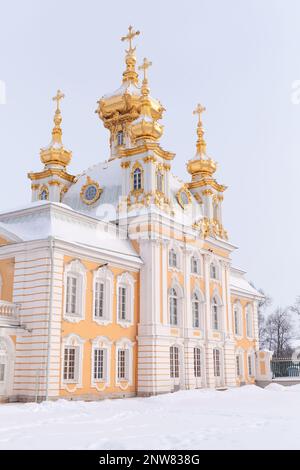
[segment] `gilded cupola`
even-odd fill
[[[131,134],[134,141],[143,140],[157,141],[162,135],[163,131],[163,126],[157,122],[157,120],[153,118],[152,109],[151,110],[152,103],[149,94],[149,90],[147,74],[147,70],[153,63],[144,58],[143,64],[139,68],[139,70],[143,70],[144,75],[141,90],[141,96],[140,101],[141,105],[139,117],[132,123],[131,128]]]
[[[206,143],[204,137],[204,133],[203,124],[201,120],[201,114],[207,109],[199,104],[193,112],[193,114],[198,115],[197,133],[196,152],[195,157],[187,162],[187,168],[188,172],[192,175],[192,179],[198,179],[202,177],[211,177],[215,172],[217,168],[216,162],[207,156],[206,149]]]
[[[50,144],[46,147],[41,149],[40,153],[40,157],[41,161],[44,165],[48,167],[49,165],[54,166],[61,167],[65,168],[70,162],[72,157],[72,152],[64,148],[62,141],[62,131],[61,127],[62,119],[60,107],[60,100],[64,98],[64,94],[58,89],[56,96],[52,99],[56,102],[56,108],[54,118],[54,127],[52,131],[52,138]]]
[[[126,145],[130,138],[130,124],[139,117],[142,109],[142,88],[139,84],[139,77],[136,68],[136,47],[133,47],[132,40],[141,33],[135,30],[129,25],[128,34],[120,39],[128,42],[128,49],[126,50],[125,63],[126,65],[121,86],[115,92],[103,96],[98,102],[98,106],[96,112],[106,128],[110,131],[110,140],[111,146],[117,147]],[[150,112],[151,116],[156,120],[162,118],[163,107],[159,101],[149,96],[148,97]]]

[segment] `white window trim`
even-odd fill
[[[235,352],[235,359],[236,377],[241,381],[243,381],[245,379],[245,375],[244,358],[244,350],[243,350],[239,348]],[[240,373],[239,375],[237,374],[236,359],[238,356],[240,359]]]
[[[245,319],[246,333],[246,337],[251,340],[253,340],[254,336],[254,327],[253,323],[254,319],[253,308],[251,303],[247,303],[247,304],[245,307]],[[248,311],[250,308],[251,322],[251,333],[249,336],[248,327]]]
[[[201,291],[197,286],[192,293],[191,300],[192,323],[194,329],[199,330],[204,330],[204,324],[205,310],[204,312],[205,304],[204,297]],[[200,309],[199,312],[199,327],[195,327],[194,324],[193,305],[193,298],[195,294],[197,295]]]
[[[182,323],[182,316],[183,310],[182,306],[183,300],[183,290],[179,282],[173,282],[169,289],[168,290],[168,303],[167,301],[168,307],[168,322],[170,327],[173,328],[177,328],[181,327]],[[177,294],[177,324],[171,324],[170,309],[170,295],[171,289],[175,289],[175,290]]]
[[[112,343],[107,337],[103,336],[98,336],[92,341],[91,360],[91,386],[99,391],[101,391],[110,386],[111,378],[111,347]],[[94,379],[94,353],[95,349],[102,349],[106,351],[105,357],[104,368],[104,378],[100,380]]]
[[[243,334],[243,324],[242,307],[241,303],[238,300],[234,302],[233,307],[233,321],[234,331],[234,335],[239,338],[242,338]],[[239,332],[236,332],[235,327],[235,308],[239,309],[238,310],[238,322]]]
[[[115,384],[123,390],[126,390],[129,386],[133,385],[133,358],[134,360],[133,350],[135,343],[130,340],[131,339],[126,338],[122,338],[116,342],[115,349]],[[127,358],[128,362],[127,367],[126,380],[119,380],[118,375],[118,350],[125,349],[128,353]]]
[[[210,315],[211,321],[210,319],[211,329],[216,332],[221,332],[223,327],[222,317],[223,311],[223,305],[220,298],[218,293],[213,293],[210,304]],[[215,298],[217,299],[217,303],[218,311],[217,310],[218,316],[218,326],[217,330],[214,326],[213,315],[213,310],[212,308],[214,304],[213,303],[213,299]]]
[[[82,388],[82,375],[83,355],[83,351],[85,340],[79,336],[75,334],[70,334],[63,338],[62,342],[61,365],[61,380],[62,388],[67,390],[70,393],[75,392],[78,388]],[[72,380],[64,380],[64,355],[65,347],[73,347],[77,348],[78,352],[75,365],[75,379],[71,381]]]
[[[94,271],[93,278],[93,321],[100,325],[107,325],[112,323],[113,296],[114,294],[114,276],[111,270],[106,267],[100,267],[98,270]],[[97,282],[104,282],[104,317],[102,318],[95,317],[96,287]]]
[[[193,253],[190,259],[190,269],[191,275],[197,277],[201,277],[202,275],[201,257],[196,253]],[[193,272],[192,269],[192,261],[194,258],[197,262],[197,272]]]
[[[135,304],[134,287],[135,281],[132,275],[128,272],[125,272],[120,275],[117,278],[117,322],[121,327],[127,328],[133,325],[134,321],[134,302]],[[127,296],[126,301],[127,299],[126,310],[126,320],[119,319],[119,288],[124,286],[127,290]]]
[[[247,369],[248,377],[251,378],[255,378],[256,374],[255,365],[255,354],[254,350],[248,350],[247,355]],[[252,372],[253,373],[249,374],[249,370],[248,363],[250,357],[251,362],[251,366]]]
[[[77,259],[72,261],[65,267],[64,276],[64,303],[63,316],[66,321],[73,323],[77,323],[85,319],[85,314],[86,287],[86,267]],[[78,314],[72,315],[66,312],[67,302],[67,279],[69,275],[73,275],[78,279],[76,297],[76,304],[78,307]]]
[[[210,280],[214,282],[221,283],[221,271],[219,262],[215,259],[214,259],[210,262],[209,267],[209,274]],[[211,266],[214,265],[216,269],[216,278],[213,278],[211,275]]]
[[[180,272],[181,270],[182,263],[180,247],[173,244],[170,247],[169,245],[168,254],[168,269],[171,271],[176,272]],[[176,254],[176,266],[171,266],[170,263],[170,251],[173,250]]]

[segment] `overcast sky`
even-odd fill
[[[39,149],[49,143],[53,116],[53,96],[59,87],[65,92],[66,97],[62,105],[64,144],[74,152],[70,171],[76,174],[88,166],[108,158],[108,134],[94,112],[98,98],[120,86],[124,64],[124,45],[119,38],[126,33],[129,24],[142,31],[137,41],[137,57],[140,62],[146,55],[153,63],[149,76],[152,95],[160,99],[165,107],[163,147],[176,153],[172,171],[185,180],[189,179],[185,167],[187,160],[194,155],[196,120],[191,111],[199,101],[208,108],[203,117],[209,154],[219,162],[217,181],[228,186],[224,202],[224,224],[233,243],[240,247],[233,256],[234,264],[248,271],[248,278],[267,291],[282,306],[291,303],[300,292],[299,268],[300,264],[299,178],[300,172],[300,110],[296,93],[293,98],[293,85],[300,88],[296,81],[300,79],[300,2],[296,0],[229,0],[141,1],[59,0],[0,0],[0,79],[6,83],[6,105],[0,105],[0,151],[1,159],[0,202],[1,210],[21,205],[30,200],[30,184],[26,172],[40,170]]]

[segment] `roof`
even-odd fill
[[[7,235],[16,242],[21,241],[30,241],[46,239],[50,237],[56,238],[64,241],[74,243],[93,248],[113,252],[121,257],[128,257],[135,261],[141,263],[139,256],[126,236],[116,225],[98,220],[90,216],[78,213],[69,207],[63,204],[44,201],[39,201],[19,209],[0,214],[0,233]]]
[[[230,272],[230,290],[238,292],[241,295],[243,295],[247,297],[253,297],[263,298],[263,295],[256,289],[255,289],[245,277],[245,271],[243,271],[237,268],[231,267]]]
[[[76,211],[90,215],[101,220],[112,221],[117,220],[117,210],[122,193],[122,171],[120,159],[116,158],[111,160],[99,163],[90,167],[86,170],[78,177],[76,182],[71,186],[64,196],[63,203],[68,205]],[[191,194],[191,204],[188,210],[183,210],[177,199],[177,192],[184,186],[184,182],[170,173],[170,196],[172,209],[175,213],[172,217],[176,221],[188,226],[192,226],[194,222],[199,220],[203,216],[202,207]],[[98,183],[102,190],[101,198],[93,204],[87,205],[82,201],[81,194],[82,187],[87,183],[88,178]],[[139,208],[135,211],[131,211],[129,215],[133,216],[137,213],[140,215],[149,211],[153,212],[153,208]]]

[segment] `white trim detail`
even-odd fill
[[[128,272],[125,272],[117,277],[117,323],[121,326],[125,328],[133,325],[134,321],[134,285],[135,281],[132,275]],[[124,303],[124,298],[123,300],[123,307],[121,303],[122,299],[120,297],[120,289],[125,289],[125,306]],[[121,318],[121,314],[125,316],[125,318]]]
[[[126,389],[133,384],[133,348],[135,344],[134,342],[127,338],[122,338],[116,342],[115,351],[115,381],[116,385],[120,387],[122,390],[126,390]],[[125,375],[124,379],[119,379],[119,351],[125,351]]]
[[[64,277],[64,301],[63,316],[65,320],[70,322],[75,323],[79,322],[85,318],[85,310],[86,288],[86,269],[80,260],[76,259],[70,262],[65,268]],[[67,298],[68,282],[68,278],[76,279],[76,283],[75,290],[76,288],[75,313],[67,313]]]
[[[111,270],[105,266],[94,271],[93,277],[93,311],[92,313],[93,317],[93,321],[100,325],[107,325],[112,322],[113,297],[114,293],[114,276]],[[103,284],[103,317],[96,317],[95,313],[96,307],[96,296],[97,292],[96,285],[98,282]]]
[[[62,388],[67,390],[70,394],[71,393],[75,392],[78,388],[82,388],[82,376],[83,354],[83,346],[86,341],[79,336],[72,333],[63,338],[62,343],[61,366],[61,380]],[[76,349],[75,360],[75,370],[74,379],[70,380],[64,379],[64,369],[65,349],[68,347],[72,347]],[[74,385],[74,387],[70,387],[69,385]]]
[[[99,391],[103,391],[105,388],[110,386],[111,368],[111,347],[112,343],[107,337],[103,336],[98,336],[92,341],[91,360],[91,386]],[[95,367],[95,350],[100,349],[104,350],[103,365],[103,379],[96,379],[94,375]]]

